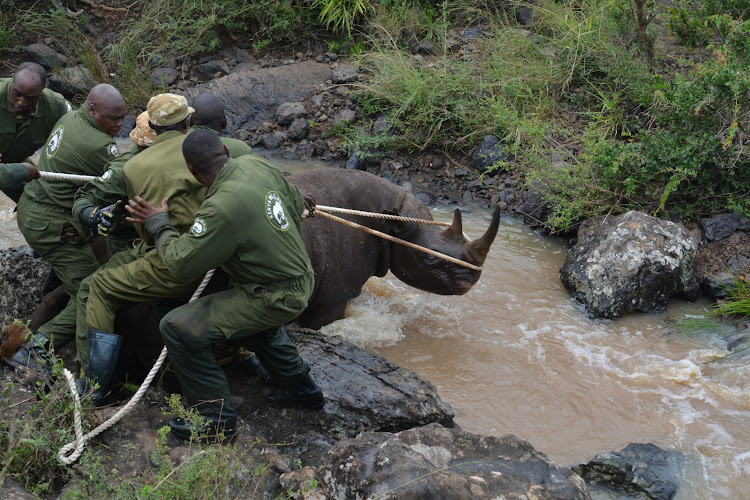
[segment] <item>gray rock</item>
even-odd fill
[[[573,470],[579,474],[590,484],[602,486],[619,494],[657,500],[670,500],[676,496],[678,488],[676,484],[680,467],[679,463],[684,457],[678,452],[669,453],[650,443],[642,444],[631,443],[619,452],[612,452],[600,454],[588,463],[574,467]]]
[[[631,311],[658,312],[664,311],[671,296],[679,294],[696,294],[698,286],[693,276],[697,249],[688,232],[681,224],[661,220],[640,212],[632,211],[616,217],[598,217],[584,221],[579,229],[577,243],[569,252],[560,273],[560,277],[564,285],[578,301],[584,304],[588,313],[595,317],[614,318]]]
[[[719,298],[726,297],[733,286],[736,278],[733,274],[726,272],[720,272],[705,276],[702,285],[702,294],[709,298]]]
[[[287,132],[288,138],[292,140],[299,141],[306,138],[308,134],[309,130],[309,125],[307,119],[303,118],[296,118],[289,126]]]
[[[499,137],[492,135],[486,135],[472,155],[474,165],[479,172],[485,172],[499,162],[506,162],[512,158],[505,149]],[[499,172],[496,168],[493,173]]]
[[[43,288],[50,266],[41,258],[34,258],[32,249],[24,245],[19,248],[0,250],[0,266],[3,271],[0,277],[0,320],[3,326],[10,324],[15,319],[28,319],[31,314],[44,297]]]
[[[179,77],[179,73],[175,68],[162,67],[153,69],[150,74],[151,81],[154,86],[158,88],[167,87],[175,83]]]
[[[35,43],[27,46],[26,51],[33,61],[41,65],[48,70],[51,69],[61,67],[66,65],[68,61],[67,57],[57,52],[50,47],[42,43]]]
[[[411,48],[412,54],[433,54],[434,48],[430,41],[426,39],[424,39],[418,43]]]
[[[37,500],[37,496],[29,492],[19,483],[7,476],[3,476],[3,480],[0,483],[0,491],[2,491],[2,498],[5,500]]]
[[[333,126],[339,125],[345,122],[353,122],[356,117],[356,113],[352,109],[344,108],[335,114],[333,122]]]
[[[335,444],[322,459],[322,463],[313,470],[325,498],[396,498],[404,500],[435,498],[465,499],[488,498],[590,499],[582,479],[568,469],[554,464],[544,455],[538,452],[527,442],[510,435],[499,437],[485,437],[442,427],[437,423],[396,433],[365,432],[353,439],[345,439]]]
[[[542,227],[549,216],[551,207],[544,194],[546,186],[539,181],[535,181],[530,189],[523,193],[523,202],[516,210],[523,218],[525,224],[531,227]]]
[[[516,11],[515,16],[516,20],[520,25],[527,26],[531,24],[533,20],[533,10],[527,7],[521,7]]]
[[[360,169],[360,167],[364,164],[355,153],[352,153],[345,165],[346,170],[347,169]]]
[[[119,138],[128,138],[130,133],[134,129],[136,122],[136,117],[132,116],[125,116],[123,120],[123,125],[119,132],[117,136]]]
[[[195,67],[196,72],[204,79],[208,79],[217,78],[229,74],[231,70],[228,64],[222,60],[214,59],[207,62],[200,64]]]
[[[48,82],[48,86],[53,90],[59,92],[68,98],[72,98],[76,96],[85,96],[97,83],[96,79],[88,68],[81,64],[76,66],[63,68],[59,73],[51,75]]]
[[[289,125],[294,121],[300,118],[307,118],[307,113],[302,102],[288,102],[279,105],[274,115],[274,118],[279,125],[285,126]]]
[[[358,67],[355,65],[343,65],[334,69],[332,75],[332,79],[333,83],[337,84],[341,84],[346,83],[357,81],[358,77]]]
[[[377,134],[386,133],[390,132],[391,127],[385,115],[380,114],[377,118],[372,128],[373,133]]]
[[[731,235],[743,228],[750,226],[750,220],[738,213],[722,214],[715,215],[709,218],[701,219],[700,223],[703,229],[705,237],[709,241],[715,241]]]
[[[248,50],[235,46],[224,48],[223,52],[224,56],[228,59],[233,59],[237,61],[237,63],[247,63],[256,64],[257,60]]]
[[[264,147],[268,149],[274,149],[278,148],[281,142],[281,137],[278,133],[270,133],[262,135],[261,140]]]
[[[338,59],[338,55],[335,53],[330,51],[325,53],[325,57],[326,57],[332,61],[336,61]]]
[[[420,201],[426,205],[430,206],[434,204],[436,200],[436,198],[432,193],[421,191],[423,192],[419,192],[415,193],[415,197],[420,200]]]

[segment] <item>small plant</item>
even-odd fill
[[[373,12],[374,8],[370,0],[315,0],[314,8],[320,9],[320,18],[329,29],[332,25],[334,30],[342,29],[346,32],[347,37],[351,37],[352,32],[356,25],[356,20],[369,12]]]
[[[738,319],[744,319],[750,317],[750,282],[743,276],[735,276],[732,283],[728,288],[726,297],[714,306],[713,313],[718,316],[732,316]]]

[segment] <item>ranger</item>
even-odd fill
[[[251,155],[230,159],[226,148],[215,134],[208,131],[195,131],[184,141],[183,150],[188,169],[209,191],[188,233],[182,235],[170,223],[168,201],[164,199],[159,210],[141,198],[130,200],[127,209],[132,214],[131,221],[145,224],[149,234],[155,238],[159,256],[174,275],[185,281],[199,280],[209,269],[220,267],[230,276],[230,289],[199,298],[168,313],[160,322],[160,329],[189,407],[196,407],[204,419],[203,429],[192,429],[184,419],[173,419],[168,423],[173,434],[188,440],[198,432],[233,434],[237,424],[236,410],[231,406],[228,383],[213,355],[211,347],[213,343],[247,341],[280,388],[269,401],[273,406],[321,409],[325,402],[322,392],[310,376],[308,367],[287,335],[283,325],[293,319],[306,307],[314,286],[314,276],[301,234],[301,218],[307,206],[314,204],[313,197],[302,195],[297,187],[288,183],[280,171],[264,159]]]
[[[43,67],[33,62],[24,62],[19,65],[12,78],[0,78],[0,161],[4,163],[0,167],[0,189],[16,202],[20,197],[24,183],[38,177],[34,165],[23,165],[34,152],[44,145],[55,123],[66,113],[72,110],[70,103],[61,95],[46,88],[47,74]]]
[[[75,300],[81,281],[99,267],[91,246],[85,242],[84,231],[71,214],[74,196],[80,184],[73,181],[42,178],[27,186],[18,203],[18,225],[28,244],[51,265],[71,299],[63,311],[39,329],[29,342],[17,352],[9,363],[14,366],[24,365],[37,366],[31,353],[43,354],[51,338],[58,349],[75,337]],[[106,164],[120,154],[113,137],[120,131],[127,106],[119,91],[107,83],[93,87],[86,99],[86,104],[76,111],[63,115],[55,125],[41,154],[39,169],[43,171],[100,176],[104,173]]]

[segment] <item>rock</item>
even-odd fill
[[[346,170],[347,169],[360,169],[360,166],[365,162],[361,162],[359,158],[356,153],[352,153],[345,165]]]
[[[281,142],[281,137],[278,133],[274,132],[275,133],[270,133],[262,135],[261,140],[264,147],[268,149],[274,149],[278,148]]]
[[[306,110],[301,102],[289,102],[279,105],[276,111],[274,117],[278,124],[284,126],[290,125],[295,120],[299,118],[303,118],[307,116]]]
[[[323,457],[315,472],[321,492],[328,498],[390,498],[407,499],[442,498],[461,499],[496,498],[589,499],[583,480],[568,469],[555,465],[544,455],[538,452],[527,442],[510,435],[502,437],[484,437],[432,424],[396,433],[365,432],[355,438],[340,441]]]
[[[287,131],[288,138],[292,140],[299,141],[304,139],[307,137],[309,130],[309,125],[307,119],[303,118],[296,118],[290,125]]]
[[[543,227],[544,223],[548,218],[550,211],[550,206],[544,195],[545,187],[541,182],[535,181],[531,188],[523,193],[523,202],[516,210],[523,218],[525,224],[531,227]]]
[[[206,79],[218,78],[225,75],[228,75],[231,71],[228,64],[222,60],[214,59],[207,62],[200,64],[195,67],[196,72],[203,78]]]
[[[521,7],[516,11],[515,16],[516,20],[520,25],[525,26],[531,25],[533,18],[533,10],[527,7]]]
[[[240,63],[244,63],[257,64],[257,59],[247,50],[236,46],[232,46],[224,49],[222,54],[228,59],[232,59],[236,60],[238,64]]]
[[[48,70],[65,66],[68,61],[67,57],[57,52],[50,47],[42,43],[35,43],[27,46],[26,51],[33,61],[41,65]]]
[[[0,267],[3,271],[0,277],[0,320],[3,326],[12,323],[16,318],[25,320],[29,318],[36,307],[44,298],[43,287],[50,268],[42,258],[34,258],[32,249],[26,246],[0,250]]]
[[[677,294],[696,294],[698,286],[693,276],[697,249],[684,226],[655,218],[640,212],[632,211],[616,217],[598,217],[584,221],[579,229],[577,243],[569,252],[560,273],[560,277],[564,285],[578,301],[584,304],[588,313],[595,317],[614,318],[631,311],[658,312],[665,310],[670,297]]]
[[[132,116],[125,116],[123,120],[123,125],[117,135],[118,138],[129,138],[130,132],[134,129],[136,122],[136,117]]]
[[[37,496],[29,492],[19,483],[7,476],[3,476],[2,482],[0,482],[0,491],[2,491],[2,496],[4,500],[34,500],[38,498]]]
[[[377,117],[375,122],[372,127],[372,132],[376,134],[389,133],[391,129],[391,126],[386,117],[386,116],[381,114]]]
[[[420,201],[426,205],[430,206],[434,204],[436,200],[436,198],[432,193],[426,192],[422,191],[424,192],[419,192],[415,193],[415,197],[420,200]]]
[[[702,292],[704,296],[711,298],[721,298],[727,296],[733,285],[736,277],[728,272],[720,272],[705,276],[702,283]]]
[[[512,158],[504,149],[500,139],[496,136],[487,134],[472,155],[475,168],[480,172],[487,172],[491,167],[499,162],[506,162]],[[497,173],[499,169],[495,169],[492,173]]]
[[[335,53],[330,51],[325,53],[325,57],[326,57],[332,61],[336,61],[338,59],[338,55]]]
[[[71,99],[76,96],[84,96],[97,84],[96,79],[89,69],[82,64],[77,66],[63,68],[60,72],[49,77],[48,85],[51,89],[61,93],[67,98]]]
[[[153,69],[150,74],[151,81],[154,86],[158,88],[168,87],[176,82],[179,77],[179,73],[175,68],[162,67]]]
[[[321,94],[315,94],[311,99],[311,101],[316,108],[320,108],[323,104],[324,100],[324,96]]]
[[[348,108],[344,108],[335,114],[333,121],[334,126],[340,125],[345,122],[353,122],[356,117],[356,112]]]
[[[619,452],[611,452],[598,455],[588,463],[574,467],[573,470],[579,474],[590,484],[602,486],[619,494],[657,500],[671,500],[677,493],[677,481],[679,469],[679,461],[683,459],[681,454],[673,452],[669,453],[650,443],[642,444],[631,443]]]
[[[333,70],[332,77],[333,83],[337,84],[341,84],[346,83],[357,81],[358,77],[358,69],[356,65],[343,65],[338,67]]]
[[[424,39],[418,43],[411,48],[411,54],[433,54],[434,48],[430,41],[426,39]]]
[[[750,228],[750,219],[738,213],[720,214],[707,218],[701,219],[700,223],[707,241],[715,241],[731,235],[739,230],[748,231]]]

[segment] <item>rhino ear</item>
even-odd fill
[[[462,228],[462,218],[461,213],[459,208],[454,211],[454,218],[451,226],[442,232],[442,236],[449,241],[455,241],[463,243],[465,241],[464,238]]]

